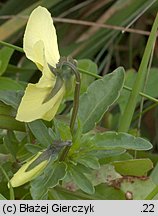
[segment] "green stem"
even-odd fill
[[[155,98],[144,93],[140,92],[139,91],[139,95],[146,98],[147,99],[152,101],[156,103],[158,103],[158,99]],[[132,91],[132,88],[129,87],[124,85],[123,88],[129,91]]]
[[[88,71],[84,70],[80,68],[77,68],[79,72],[83,73],[84,74],[89,75],[95,78],[99,79],[104,78],[102,76],[92,73]]]
[[[150,193],[150,195],[149,193],[145,199],[146,200],[152,200],[158,193],[158,184]]]
[[[10,180],[7,174],[1,165],[0,168],[2,172],[7,180],[10,188],[9,191],[10,189],[10,200],[15,200],[14,191],[10,182]]]
[[[70,122],[70,128],[72,135],[74,131],[74,127],[77,115],[79,104],[80,89],[80,85],[81,81],[80,78],[80,74],[77,69],[75,65],[70,62],[65,61],[64,60],[63,65],[65,65],[69,66],[72,70],[75,76],[76,82],[74,96],[73,108]]]
[[[63,64],[69,66],[72,70],[74,73],[76,80],[75,90],[74,95],[73,108],[70,122],[70,126],[71,134],[73,135],[75,123],[77,115],[79,104],[80,89],[80,85],[81,81],[80,78],[80,74],[77,69],[74,65],[68,62],[64,62]],[[68,146],[66,146],[60,158],[60,161],[65,159],[71,147],[69,144]]]
[[[158,25],[158,13],[157,15],[154,22],[154,23],[152,27],[151,33],[148,40],[144,53],[139,69],[137,75],[135,83],[134,83],[132,91],[128,102],[122,117],[120,121],[120,125],[118,131],[121,132],[127,132],[129,129],[136,106],[139,93],[141,91],[145,78],[147,72],[147,68],[150,57],[152,50],[154,41],[155,41]]]
[[[155,43],[157,41],[154,41],[153,46],[153,50],[152,48],[151,54],[149,60],[149,62],[147,70],[145,77],[144,84],[142,91],[144,92],[146,89],[147,84],[150,72],[152,62],[153,58]],[[141,98],[140,107],[140,115],[138,120],[137,133],[140,134],[141,127],[142,117],[141,113],[143,112],[144,101],[144,97]]]
[[[144,114],[158,105],[157,103],[155,103],[151,105],[145,109],[141,112],[138,113],[133,119],[133,121],[137,120],[140,116],[140,115],[144,115]]]
[[[23,48],[16,46],[6,42],[2,41],[0,41],[0,45],[1,45],[11,48],[20,52],[24,53],[24,52]]]
[[[76,72],[76,83],[74,97],[73,107],[71,121],[70,120],[70,125],[71,133],[73,133],[74,129],[74,127],[77,115],[79,104],[80,88],[80,76],[78,72],[78,76]]]

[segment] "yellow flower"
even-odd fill
[[[28,182],[29,181],[33,180],[35,178],[39,175],[40,175],[40,174],[47,165],[49,161],[50,160],[45,160],[40,163],[32,169],[28,171],[26,171],[27,169],[33,162],[34,161],[40,156],[42,152],[39,152],[37,155],[23,165],[14,175],[10,181],[10,182],[13,188],[14,187],[18,187]],[[8,182],[8,187],[10,187],[9,183]]]
[[[51,15],[46,8],[40,6],[34,9],[29,18],[26,28],[24,36],[24,51],[28,59],[32,60],[36,64],[38,68],[42,73],[42,75],[38,83],[34,84],[29,83],[27,87],[23,96],[17,112],[16,119],[20,121],[29,122],[33,121],[37,119],[43,119],[48,121],[52,120],[56,113],[62,100],[63,96],[65,92],[65,87],[64,83],[59,90],[51,99],[44,103],[43,102],[49,94],[54,86],[55,86],[56,78],[49,68],[48,64],[55,68],[57,63],[58,63],[60,58],[57,41],[56,31],[52,20]]]

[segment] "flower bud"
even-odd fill
[[[40,163],[32,169],[28,171],[26,171],[27,169],[31,164],[34,161],[40,156],[42,152],[39,152],[37,155],[23,165],[22,166],[14,175],[11,179],[10,182],[10,184],[9,183],[8,184],[8,188],[10,188],[10,186],[11,183],[12,187],[18,187],[32,180],[38,176],[44,169],[47,165],[49,161],[50,160],[45,160]]]

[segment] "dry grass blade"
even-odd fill
[[[88,21],[82,20],[71,19],[67,18],[63,18],[53,17],[53,20],[56,22],[66,23],[73,24],[89,26],[100,28],[111,29],[111,30],[124,31],[125,29],[125,27],[118,26],[114,25],[104,24]],[[150,33],[149,31],[146,31],[138,29],[137,29],[130,28],[125,31],[127,32],[133,33],[137,34],[144,35],[148,36]]]
[[[122,9],[128,6],[131,2],[131,0],[129,0],[119,5],[117,2],[111,7],[101,15],[99,19],[97,20],[96,21],[97,25],[98,23],[100,24],[104,23],[117,12]],[[98,26],[94,26],[92,27],[85,32],[78,38],[77,42],[81,42],[87,39],[96,33],[99,28]]]

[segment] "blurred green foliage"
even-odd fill
[[[16,199],[128,199],[127,193],[130,189],[133,199],[145,199],[157,185],[158,141],[158,111],[156,105],[151,100],[146,100],[144,104],[144,111],[140,131],[137,127],[140,114],[140,105],[141,97],[139,98],[129,133],[125,133],[105,132],[118,129],[119,122],[130,94],[126,89],[122,89],[124,84],[124,70],[121,66],[125,67],[125,84],[132,88],[142,57],[146,44],[158,7],[157,0],[82,0],[50,0],[32,1],[8,0],[0,3],[0,40],[22,47],[24,30],[29,15],[33,9],[40,5],[46,7],[52,14],[57,31],[59,48],[61,56],[72,56],[77,59],[79,69],[103,76],[107,75],[100,81],[86,74],[81,74],[82,82],[77,133],[71,138],[69,123],[73,97],[73,86],[67,93],[56,117],[53,121],[47,122],[40,120],[27,124],[15,120],[16,111],[26,86],[28,82],[36,83],[40,77],[40,73],[32,62],[25,58],[25,55],[11,48],[1,46],[0,53],[0,163],[9,178],[19,169],[21,163],[39,151],[45,149],[56,139],[68,140],[73,139],[73,145],[66,161],[57,163],[50,163],[44,173],[32,182],[14,190]],[[154,55],[145,93],[157,99],[158,63],[158,51],[156,42]],[[7,180],[4,172],[0,172],[0,199],[11,198],[7,185]],[[124,33],[121,31],[131,24]],[[142,138],[134,137],[139,134]],[[116,68],[118,69],[111,73]]]

